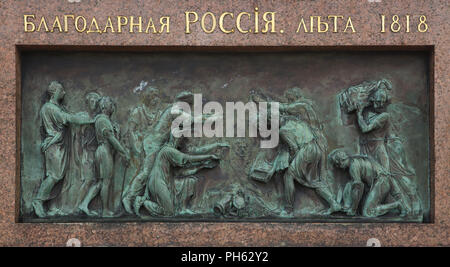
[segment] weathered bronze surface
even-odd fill
[[[112,53],[24,52],[22,57],[21,176],[21,220],[31,222],[188,220],[297,221],[361,222],[366,221],[428,221],[430,212],[429,141],[429,99],[428,54],[423,52],[375,52],[205,53]],[[193,94],[202,94],[203,102],[216,101],[225,106],[225,102],[279,102],[280,122],[279,126],[280,144],[272,149],[260,148],[261,138],[241,137],[208,138],[204,137],[177,138],[170,134],[170,126],[177,114],[171,112],[177,100],[192,103]]]

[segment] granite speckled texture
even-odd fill
[[[108,0],[83,0],[79,3],[71,3],[65,0],[57,1],[21,1],[5,0],[0,3],[0,16],[2,20],[0,31],[0,61],[2,65],[0,78],[0,246],[64,246],[69,238],[78,238],[84,246],[251,246],[365,246],[368,239],[374,237],[379,239],[382,246],[405,246],[412,245],[427,246],[450,245],[449,234],[450,187],[448,181],[450,175],[449,160],[450,95],[448,90],[450,62],[449,4],[447,0],[416,1],[408,0],[388,1],[382,0],[379,4],[361,0],[327,1],[323,0],[282,1],[199,1],[195,0],[177,1],[136,0],[130,1]],[[397,223],[382,224],[370,223],[214,223],[199,222],[179,223],[79,223],[73,224],[17,223],[18,175],[17,138],[16,124],[18,120],[16,99],[20,85],[18,69],[18,46],[57,46],[70,45],[72,50],[96,46],[103,50],[110,46],[123,46],[151,51],[151,46],[220,46],[224,47],[259,46],[380,46],[434,46],[434,67],[432,75],[434,131],[432,138],[434,148],[431,177],[432,191],[432,223],[423,224]],[[75,14],[104,21],[107,16],[138,16],[158,18],[166,15],[171,17],[169,34],[152,35],[123,33],[95,34],[79,33],[73,30],[68,33],[24,33],[23,28],[23,14],[34,14],[50,18],[56,15]],[[277,29],[284,29],[284,34],[225,34],[218,31],[212,34],[205,34],[196,25],[192,34],[184,34],[184,11],[191,10],[201,13],[212,11],[217,14],[227,11],[236,14],[243,11],[252,12],[256,5],[261,11],[277,11]],[[320,15],[325,16],[334,14],[351,16],[357,33],[294,34],[301,16]],[[420,15],[425,13],[430,30],[426,33],[380,33],[379,14]]]

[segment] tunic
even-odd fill
[[[321,143],[320,136],[316,136],[311,128],[306,123],[299,120],[290,120],[285,125],[280,128],[280,134],[284,141],[288,144],[291,151],[296,153],[295,154],[287,170],[287,175],[292,177],[301,184],[307,187],[314,188],[318,188],[326,186],[323,180],[326,176],[326,166],[325,149]]]
[[[149,179],[148,188],[150,195],[163,209],[166,214],[173,214],[175,210],[174,206],[176,190],[175,183],[172,176],[173,176],[171,171],[172,167],[183,167],[188,163],[191,156],[180,151],[168,145],[164,145],[161,149],[156,157]]]
[[[96,116],[95,123],[95,129],[98,147],[95,153],[95,157],[98,174],[101,179],[105,178],[109,179],[113,177],[113,170],[114,165],[113,154],[114,151],[111,145],[107,139],[108,134],[114,134],[114,129],[112,124],[109,118],[105,114],[101,114]]]
[[[46,176],[58,180],[62,180],[67,170],[68,162],[68,152],[64,143],[64,138],[66,134],[68,122],[68,114],[59,106],[50,102],[46,102],[42,107],[40,113],[41,118],[46,134],[43,144],[48,143],[50,144],[44,153],[46,168]]]

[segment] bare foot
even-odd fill
[[[139,196],[137,197],[136,198],[133,206],[135,214],[139,216],[140,216],[140,209],[143,204],[144,204],[145,198],[146,197]]]
[[[282,211],[279,215],[279,216],[287,218],[291,218],[294,217],[294,213],[292,209],[286,208],[286,209]]]
[[[80,210],[84,213],[89,216],[99,216],[99,214],[98,213],[94,211],[90,211],[88,208],[83,206],[84,207],[79,207],[79,211]]]
[[[164,214],[164,210],[156,203],[152,201],[148,200],[147,199],[144,203],[144,206],[149,212],[152,216],[161,216]]]
[[[351,216],[355,216],[356,215],[356,211],[351,210],[347,210],[346,213],[346,215]]]
[[[122,202],[124,207],[127,213],[133,214],[131,203],[131,199],[126,197],[122,200]]]
[[[45,211],[43,206],[43,202],[39,200],[34,200],[32,203],[32,205],[37,216],[41,218],[46,217],[47,215]]]

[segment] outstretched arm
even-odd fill
[[[166,159],[170,161],[171,165],[177,166],[180,167],[198,167],[205,162],[209,160],[218,160],[219,158],[218,156],[211,154],[197,155],[193,155],[181,152],[178,149],[166,147],[161,150],[160,153],[163,153],[161,157]]]
[[[196,162],[200,162],[202,161],[216,159],[214,160],[219,160],[219,157],[213,154],[199,155],[191,155],[185,154],[185,160],[188,162],[192,162],[192,163]]]
[[[203,168],[200,167],[194,167],[196,168],[184,169],[181,171],[180,171],[179,175],[183,177],[193,175],[197,173],[197,172]]]
[[[67,120],[69,123],[81,125],[93,123],[95,121],[86,114],[73,114],[67,113],[66,118],[67,116]]]
[[[203,146],[197,147],[193,147],[189,149],[188,148],[189,153],[196,155],[202,154],[206,154],[217,149],[217,148],[224,147],[230,147],[229,144],[225,143],[223,143],[217,142],[219,143],[208,144]]]
[[[193,164],[193,166],[189,168],[183,169],[181,169],[181,171],[179,173],[180,176],[188,176],[193,175],[200,171],[200,170],[208,168],[209,169],[216,167],[218,164],[218,162],[216,161],[208,161],[210,160],[199,163]]]
[[[174,115],[178,117],[183,118],[184,121],[189,120],[190,120],[192,124],[196,122],[200,122],[204,123],[208,118],[211,119],[220,119],[221,117],[220,115],[214,114],[202,114],[195,116],[181,109],[173,109],[172,111],[172,115]]]
[[[297,102],[293,103],[289,103],[289,104],[284,103],[280,103],[279,106],[279,111],[285,113],[292,115],[296,115],[300,113],[301,113],[301,111],[311,107],[311,105],[305,102]]]

